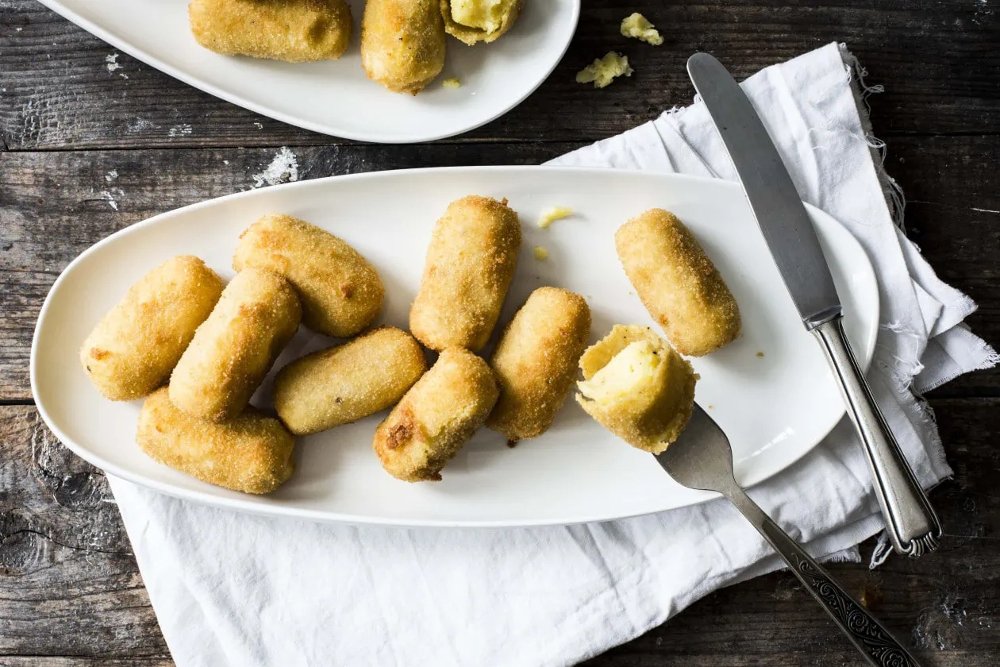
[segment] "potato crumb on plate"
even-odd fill
[[[634,38],[648,43],[655,46],[663,45],[663,37],[655,28],[653,24],[649,21],[640,13],[633,13],[621,21],[620,31],[623,36]]]
[[[576,74],[577,83],[593,83],[595,88],[603,88],[607,86],[616,78],[620,76],[631,76],[633,70],[629,65],[627,56],[611,51],[602,58],[598,59]]]
[[[452,89],[456,89],[461,87],[461,83],[459,79],[454,77],[446,79],[442,82],[443,87]]]
[[[547,259],[549,254],[546,248],[539,246],[535,246],[533,251],[535,259],[541,261]]]
[[[549,227],[554,221],[565,218],[573,214],[573,210],[567,207],[561,206],[553,206],[543,212],[538,222],[538,226],[544,229]]]

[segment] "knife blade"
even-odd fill
[[[817,338],[828,360],[862,444],[890,541],[897,552],[916,557],[936,548],[942,531],[937,517],[882,414],[844,332],[840,299],[814,228],[790,176],[768,132],[743,90],[719,61],[707,53],[694,54],[687,62],[689,76],[716,126],[738,174],[757,223],[805,327]]]
[[[746,196],[787,289],[808,330],[842,313],[840,300],[814,228],[792,180],[773,142],[746,95],[722,64],[709,54],[699,53],[690,58],[687,66],[690,77],[717,127],[742,182]]]

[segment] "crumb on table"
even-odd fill
[[[628,57],[612,51],[598,59],[576,74],[577,83],[593,83],[595,88],[603,88],[607,86],[616,78],[620,76],[631,76],[634,70],[629,66]]]
[[[623,36],[634,38],[648,43],[655,46],[662,45],[664,40],[661,34],[655,28],[653,24],[640,13],[633,13],[621,21],[620,31]]]

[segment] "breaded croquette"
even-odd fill
[[[167,389],[163,388],[148,396],[139,415],[136,442],[145,453],[156,461],[211,484],[246,493],[261,494],[272,492],[288,480],[294,470],[293,450],[294,440],[277,419],[267,417],[251,407],[227,422],[215,423],[197,419],[176,408],[169,399]]]
[[[375,268],[359,253],[344,241],[320,228],[288,215],[271,214],[261,218],[242,233],[233,258],[233,269],[240,271],[247,267],[270,270],[280,274],[294,286],[302,301],[304,325],[315,331],[336,337],[349,337],[355,335],[374,320],[382,306],[384,287]]]
[[[442,71],[445,62],[446,44],[445,28],[437,0],[367,0],[362,21],[361,54],[363,68],[368,78],[381,84],[390,91],[416,95]]]
[[[649,313],[660,326],[675,349],[683,355],[702,356],[720,348],[736,339],[741,334],[741,318],[736,301],[723,279],[694,236],[676,216],[662,209],[651,209],[627,222],[616,232],[615,239],[618,255],[628,277]]]
[[[209,315],[222,293],[224,281],[198,257],[183,255],[169,259],[147,273],[129,289],[125,297],[104,316],[85,340],[80,351],[80,361],[90,380],[103,396],[113,401],[127,401],[143,397],[165,383],[198,328]]]
[[[591,322],[590,308],[580,295],[555,287],[543,287],[534,291],[513,318],[500,338],[490,363],[500,384],[500,397],[487,422],[488,427],[503,434],[511,441],[537,437],[549,428],[563,404],[574,380],[577,364],[587,344]]]
[[[169,385],[169,396],[174,405],[194,417],[219,422],[233,418],[243,410],[282,349],[294,334],[301,318],[301,307],[298,298],[290,284],[277,273],[247,267],[229,283],[212,313],[196,332],[193,339],[174,370]]]
[[[468,196],[451,203],[442,218],[437,221],[427,253],[424,271],[419,290],[410,312],[410,329],[419,341],[431,349],[440,350],[450,347],[462,347],[475,351],[480,349],[486,344],[499,316],[507,290],[514,275],[521,238],[521,229],[517,214],[507,206],[507,202],[479,196]]]
[[[342,345],[318,351],[291,362],[278,373],[274,383],[274,404],[280,418],[294,435],[307,435],[355,421],[395,405],[427,369],[425,357],[417,341],[405,331],[391,327],[380,327]]]
[[[480,358],[467,350],[456,348],[443,351],[436,362],[404,396],[400,402],[377,428],[373,440],[373,448],[387,471],[396,478],[410,482],[441,480],[441,471],[484,422],[499,396],[497,383],[488,365]]]
[[[308,62],[340,58],[347,48],[352,30],[351,11],[344,0],[192,0],[189,6],[189,17],[192,34],[201,46],[224,55],[241,55],[291,62]]]
[[[579,361],[585,380],[578,383],[579,394],[575,398],[587,413],[613,433],[634,447],[655,453],[661,452],[677,438],[689,420],[693,408],[695,385],[698,378],[690,364],[648,327],[616,325],[610,334],[587,350]]]
[[[508,31],[520,14],[524,0],[440,0],[441,12],[445,22],[445,28],[448,33],[468,45],[473,45],[479,42],[493,42]]]

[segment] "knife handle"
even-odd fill
[[[846,338],[841,316],[813,327],[812,332],[820,342],[837,379],[847,406],[847,410],[859,434],[873,478],[876,495],[882,511],[890,541],[896,551],[914,558],[937,548],[941,534],[940,523],[926,495],[920,486],[874,398],[870,388]]]

